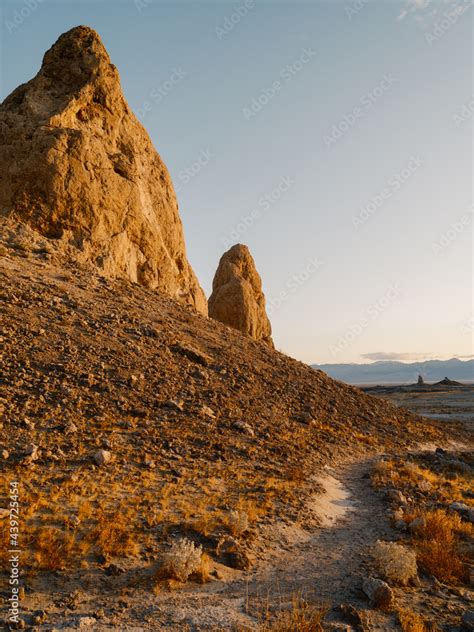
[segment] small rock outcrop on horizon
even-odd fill
[[[79,26],[60,36],[56,43],[46,52],[41,69],[33,79],[14,90],[0,106],[0,213],[25,222],[45,236],[62,240],[78,248],[84,261],[91,262],[109,277],[125,278],[172,296],[206,314],[207,301],[187,258],[176,196],[169,173],[146,132],[125,101],[121,88],[119,75],[97,33],[91,28]]]
[[[419,374],[417,382],[418,386],[424,386],[425,384],[424,380],[421,374],[420,376]]]
[[[209,316],[257,340],[261,340],[273,348],[274,346],[271,336],[271,325],[266,312],[261,279],[256,269],[254,261],[247,246],[240,244],[236,244],[221,257],[213,282],[213,291],[209,301]]]

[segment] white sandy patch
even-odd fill
[[[341,482],[332,476],[328,474],[323,476],[316,478],[316,482],[322,486],[325,491],[321,494],[317,495],[312,503],[312,508],[320,520],[322,527],[330,527],[343,518],[350,511],[354,510],[353,503],[350,499],[350,493]]]

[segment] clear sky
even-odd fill
[[[38,71],[43,55],[61,33],[81,23],[96,28],[120,72],[125,96],[147,129],[175,182],[190,260],[208,296],[220,255],[235,242],[249,245],[263,280],[277,348],[306,362],[357,362],[390,357],[408,360],[472,355],[472,118],[474,107],[472,81],[472,0],[337,1],[259,0],[212,1],[108,0],[97,1],[2,0],[0,100]]]

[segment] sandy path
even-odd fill
[[[290,602],[293,595],[301,594],[310,601],[314,599],[324,601],[333,606],[347,601],[359,608],[367,608],[367,601],[360,588],[369,549],[378,539],[391,539],[395,535],[389,524],[384,503],[371,487],[369,475],[373,459],[350,464],[335,472],[331,471],[320,479],[327,491],[322,497],[315,497],[313,508],[322,512],[323,526],[304,539],[295,534],[294,542],[276,545],[261,567],[243,579],[223,587],[219,597],[229,604],[244,594],[251,614],[258,603],[283,604]],[[384,615],[376,614],[377,621],[372,618],[370,630],[391,630],[391,625]],[[192,621],[199,626],[199,612]]]

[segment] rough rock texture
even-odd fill
[[[242,332],[257,340],[262,340],[273,348],[273,342],[271,336],[271,326],[265,310],[265,299],[262,289],[261,279],[256,269],[254,261],[247,246],[240,244],[236,244],[222,256],[213,281],[213,291],[209,301],[209,315],[213,318]]]
[[[92,261],[106,276],[124,278],[164,292],[207,313],[205,296],[187,260],[182,227],[176,197],[168,171],[154,148],[146,131],[131,111],[123,96],[118,73],[96,32],[88,27],[79,26],[62,35],[45,55],[40,71],[31,81],[18,87],[0,106],[0,212],[25,221],[46,236],[62,239],[82,250],[83,261]]]
[[[371,577],[366,577],[363,582],[363,590],[374,607],[388,608],[392,606],[395,600],[394,593],[387,583],[379,579]]]

